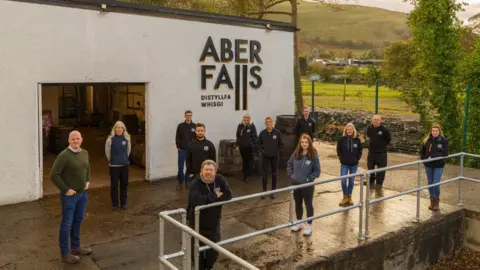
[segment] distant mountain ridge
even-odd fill
[[[299,49],[302,51],[310,51],[314,48],[333,51],[337,50],[358,52],[356,53],[382,48],[396,41],[405,40],[411,37],[411,31],[407,25],[407,14],[378,8],[355,5],[340,5],[340,10],[334,10],[321,4],[308,2],[301,2],[298,6],[298,27],[301,28]],[[287,16],[277,15],[267,15],[266,19],[286,21],[291,20]],[[280,11],[290,11],[290,4],[284,3],[277,6],[271,10]]]

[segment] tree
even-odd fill
[[[455,0],[417,0],[415,8],[409,16],[409,24],[413,31],[413,40],[418,50],[415,51],[416,64],[411,73],[415,78],[423,83],[421,91],[429,91],[429,102],[435,110],[435,119],[442,125],[445,134],[451,142],[452,152],[459,150],[459,109],[457,96],[458,92],[454,84],[457,67],[460,55],[460,43],[459,33],[460,23],[456,16],[456,12],[462,9],[462,4],[458,4]]]
[[[466,55],[462,65],[459,80],[464,85],[468,82],[471,86],[471,92],[469,109],[468,128],[468,138],[467,136],[468,147],[467,152],[476,154],[480,154],[480,141],[477,136],[480,134],[480,41],[477,41],[475,49],[471,54]],[[468,165],[475,167],[480,167],[480,159],[475,158],[468,160]]]
[[[400,91],[405,102],[412,107],[412,111],[419,114],[421,125],[427,130],[431,123],[429,104],[428,102],[429,94],[428,89],[420,86],[423,83],[417,79],[412,72],[417,64],[416,58],[414,56],[417,49],[413,40],[408,40],[394,43],[385,49],[384,58],[385,62],[382,67],[382,70],[385,84],[392,89]]]

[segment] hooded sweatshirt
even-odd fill
[[[428,139],[423,145],[420,151],[420,155],[422,160],[430,158],[433,158],[447,156],[449,155],[448,150],[448,141],[444,136],[439,136],[435,138],[431,134]],[[434,168],[443,168],[445,165],[445,160],[436,160],[438,161],[433,161],[425,163],[424,162],[424,166]]]
[[[189,184],[187,213],[190,226],[194,227],[195,215],[195,207],[201,205],[205,205],[221,201],[226,201],[232,199],[232,192],[227,182],[223,176],[217,173],[212,183],[206,184],[200,175]],[[219,228],[221,216],[222,206],[215,207],[204,209],[200,211],[200,229],[207,230],[214,230]],[[216,191],[220,191],[224,194],[217,198]]]
[[[337,143],[337,155],[339,158],[342,165],[358,165],[360,159],[362,155],[362,149],[363,151],[361,140],[357,137],[353,138],[352,136],[342,136]]]
[[[321,170],[319,158],[316,152],[311,160],[306,154],[302,153],[299,160],[296,159],[296,153],[294,152],[291,156],[287,163],[287,174],[291,179],[293,185],[298,185],[313,181],[320,176]]]
[[[189,144],[187,149],[186,160],[187,174],[196,174],[200,173],[200,169],[201,165],[204,161],[209,159],[215,161],[216,161],[216,150],[214,144],[210,141],[205,138],[202,141],[195,137]]]

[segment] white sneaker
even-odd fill
[[[298,225],[293,225],[295,226],[291,227],[291,231],[293,232],[297,232],[301,230],[303,228],[303,224],[296,224]]]
[[[311,225],[307,224],[304,230],[303,235],[307,236],[311,235],[312,231],[312,229]]]

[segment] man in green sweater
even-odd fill
[[[62,211],[62,218],[59,235],[59,242],[62,259],[64,263],[73,264],[78,263],[80,259],[77,255],[87,255],[91,253],[91,249],[80,246],[80,227],[83,220],[88,199],[88,190],[90,178],[90,168],[88,151],[80,148],[82,141],[81,133],[77,131],[72,131],[69,135],[69,146],[58,155],[53,165],[51,172],[51,179],[55,185],[59,188]],[[69,237],[71,241],[71,251],[69,244]]]

